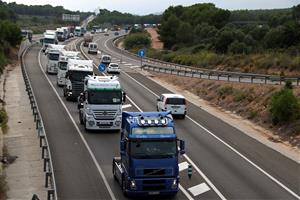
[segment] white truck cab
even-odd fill
[[[107,68],[107,73],[115,73],[120,74],[120,70],[121,71],[120,67],[118,63],[110,63]]]
[[[84,91],[78,99],[79,118],[82,125],[83,124],[86,130],[121,130],[122,112],[122,105],[125,100],[125,95],[122,91],[121,85],[117,77],[113,76],[86,76],[84,83]]]
[[[183,118],[185,118],[187,108],[186,103],[185,97],[179,94],[162,94],[158,100],[157,98],[157,111],[170,111],[173,116],[180,116]]]
[[[80,58],[79,56],[80,52],[74,51],[61,51],[61,53],[58,65],[57,82],[57,84],[58,86],[62,86],[66,85],[66,74],[67,70],[68,60],[71,59],[79,60]]]
[[[59,58],[62,50],[64,49],[65,45],[49,45],[47,49],[46,53],[48,57],[48,62],[46,66],[46,72],[50,74],[57,74],[58,72],[58,68]]]
[[[97,43],[89,43],[88,46],[88,53],[91,54],[97,54],[98,52],[98,47]]]
[[[83,92],[84,88],[84,80],[86,76],[94,74],[93,73],[93,61],[91,60],[83,60],[69,59],[68,62],[67,70],[66,75],[66,85],[64,86],[63,93],[67,100],[77,100],[77,97]]]
[[[57,40],[56,33],[54,32],[45,32],[44,34],[44,38],[40,40],[42,40],[42,51],[45,52],[48,47],[48,45],[53,44],[57,44]]]

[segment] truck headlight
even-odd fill
[[[177,183],[177,179],[174,179],[172,183],[172,184],[171,188],[174,189],[176,189],[178,187]]]
[[[86,114],[91,115],[93,114],[92,109],[89,107],[87,107],[86,110]]]
[[[95,124],[94,120],[92,119],[93,120],[88,120],[89,127],[90,126],[94,126]]]
[[[135,180],[131,180],[130,183],[130,187],[132,190],[136,190],[136,185]]]

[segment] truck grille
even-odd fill
[[[72,82],[72,96],[79,96],[81,92],[82,93],[84,89],[84,85],[83,82]]]
[[[164,180],[143,180],[143,190],[150,191],[165,190],[166,188],[166,181]]]
[[[94,116],[96,120],[114,120],[116,116],[117,112],[117,110],[93,110]]]
[[[148,169],[138,168],[140,169],[136,169],[136,175],[139,176],[172,176],[173,174],[173,169],[171,168],[146,168]]]

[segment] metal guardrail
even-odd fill
[[[177,64],[163,61],[151,58],[146,57],[142,59],[144,64],[143,63],[142,69],[147,70],[163,73],[171,74],[180,76],[193,77],[203,79],[216,80],[220,80],[233,82],[250,83],[275,84],[282,84],[287,81],[291,81],[294,85],[299,86],[300,82],[300,77],[296,77],[280,76],[260,74],[249,73],[233,72],[214,70],[205,69],[182,65]],[[111,47],[120,53],[126,54],[137,59],[141,59],[137,55],[117,47],[116,44],[123,36],[120,36],[113,39],[113,43]]]
[[[22,46],[23,49],[20,49],[19,60],[20,58],[21,63],[21,67],[23,78],[25,83],[26,91],[29,97],[31,107],[34,118],[34,122],[36,123],[36,128],[37,132],[40,142],[40,146],[42,150],[42,155],[41,155],[44,162],[43,165],[43,170],[45,173],[45,188],[47,188],[47,200],[56,200],[57,198],[57,193],[55,179],[54,175],[50,149],[49,150],[49,145],[43,121],[41,116],[33,90],[26,70],[24,64],[24,60],[23,58],[28,49],[29,49],[33,46],[30,43],[29,46]]]

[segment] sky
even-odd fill
[[[295,5],[300,4],[300,0],[3,0],[6,2],[15,2],[19,4],[34,5],[40,5],[49,4],[53,6],[63,6],[67,9],[75,11],[75,10],[86,11],[93,11],[97,8],[120,11],[140,15],[155,13],[161,13],[170,6],[181,5],[187,6],[192,5],[196,3],[206,3],[210,2],[215,4],[218,7],[225,9],[233,10],[240,9],[263,9],[282,8],[286,8],[291,7]]]

